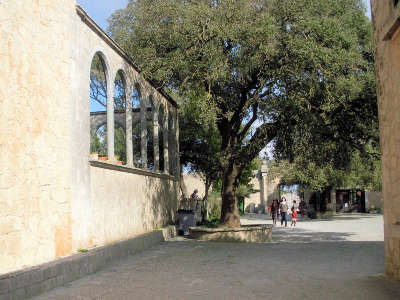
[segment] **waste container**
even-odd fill
[[[178,215],[179,224],[178,229],[178,234],[181,235],[189,235],[189,227],[194,227],[196,226],[195,215],[195,211],[190,209],[180,209],[177,211]]]
[[[242,215],[244,214],[244,197],[238,197],[238,198],[239,214]]]

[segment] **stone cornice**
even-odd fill
[[[159,178],[164,179],[179,181],[181,180],[180,178],[167,174],[160,173],[144,170],[133,166],[116,164],[115,162],[99,161],[101,160],[93,159],[89,159],[90,166],[92,167],[96,167],[111,170],[130,173],[140,175]]]
[[[103,40],[117,53],[125,60],[140,74],[144,77],[147,82],[148,82],[169,101],[175,108],[179,108],[179,106],[165,90],[161,87],[157,87],[157,85],[153,79],[149,78],[143,74],[141,68],[106,32],[91,18],[81,6],[76,5],[76,10],[78,15],[85,24],[90,28]]]

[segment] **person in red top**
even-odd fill
[[[294,226],[296,226],[297,218],[298,205],[296,204],[296,200],[294,200],[293,203],[293,205],[291,209],[292,213],[292,216],[291,227],[294,223]]]

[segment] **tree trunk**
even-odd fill
[[[222,190],[221,194],[222,198],[221,217],[219,227],[228,228],[234,228],[241,227],[237,196],[236,195],[237,188],[238,184],[238,175],[236,170],[233,165],[225,169],[223,173],[223,179]]]
[[[325,212],[327,211],[328,203],[330,199],[330,192],[332,188],[330,187],[325,187],[322,192],[321,194],[320,201],[320,212]]]
[[[185,198],[189,198],[189,193],[188,193],[186,185],[183,178],[183,174],[181,172],[180,176],[181,180],[180,181],[180,188],[182,192],[182,196],[185,200]]]
[[[202,217],[202,221],[208,220],[209,216],[208,213],[208,196],[211,185],[211,180],[206,175],[205,184],[205,193],[203,199]]]

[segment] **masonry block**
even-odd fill
[[[1,295],[0,293],[0,300],[11,300],[11,298],[10,294],[5,295]]]
[[[41,285],[42,285],[41,288],[42,292],[46,292],[56,287],[56,283],[54,278],[50,278],[52,279],[47,279],[42,282]]]
[[[20,300],[28,298],[30,296],[27,293],[27,292],[26,288],[21,288],[11,292],[11,296],[10,298],[14,300]]]
[[[43,270],[43,280],[44,280],[48,279],[53,278],[59,275],[59,271],[60,269],[59,265],[52,265],[45,267]]]
[[[30,296],[29,297],[35,296],[41,293],[42,292],[41,287],[41,285],[37,284],[33,284],[33,285],[26,287],[26,294]]]
[[[27,272],[29,273],[21,274],[21,275],[17,277],[17,289],[20,289],[31,285],[34,283],[34,279],[33,277],[34,275],[32,271]]]
[[[10,292],[10,288],[11,280],[10,278],[5,278],[7,279],[1,279],[0,282],[0,295],[2,295]]]

